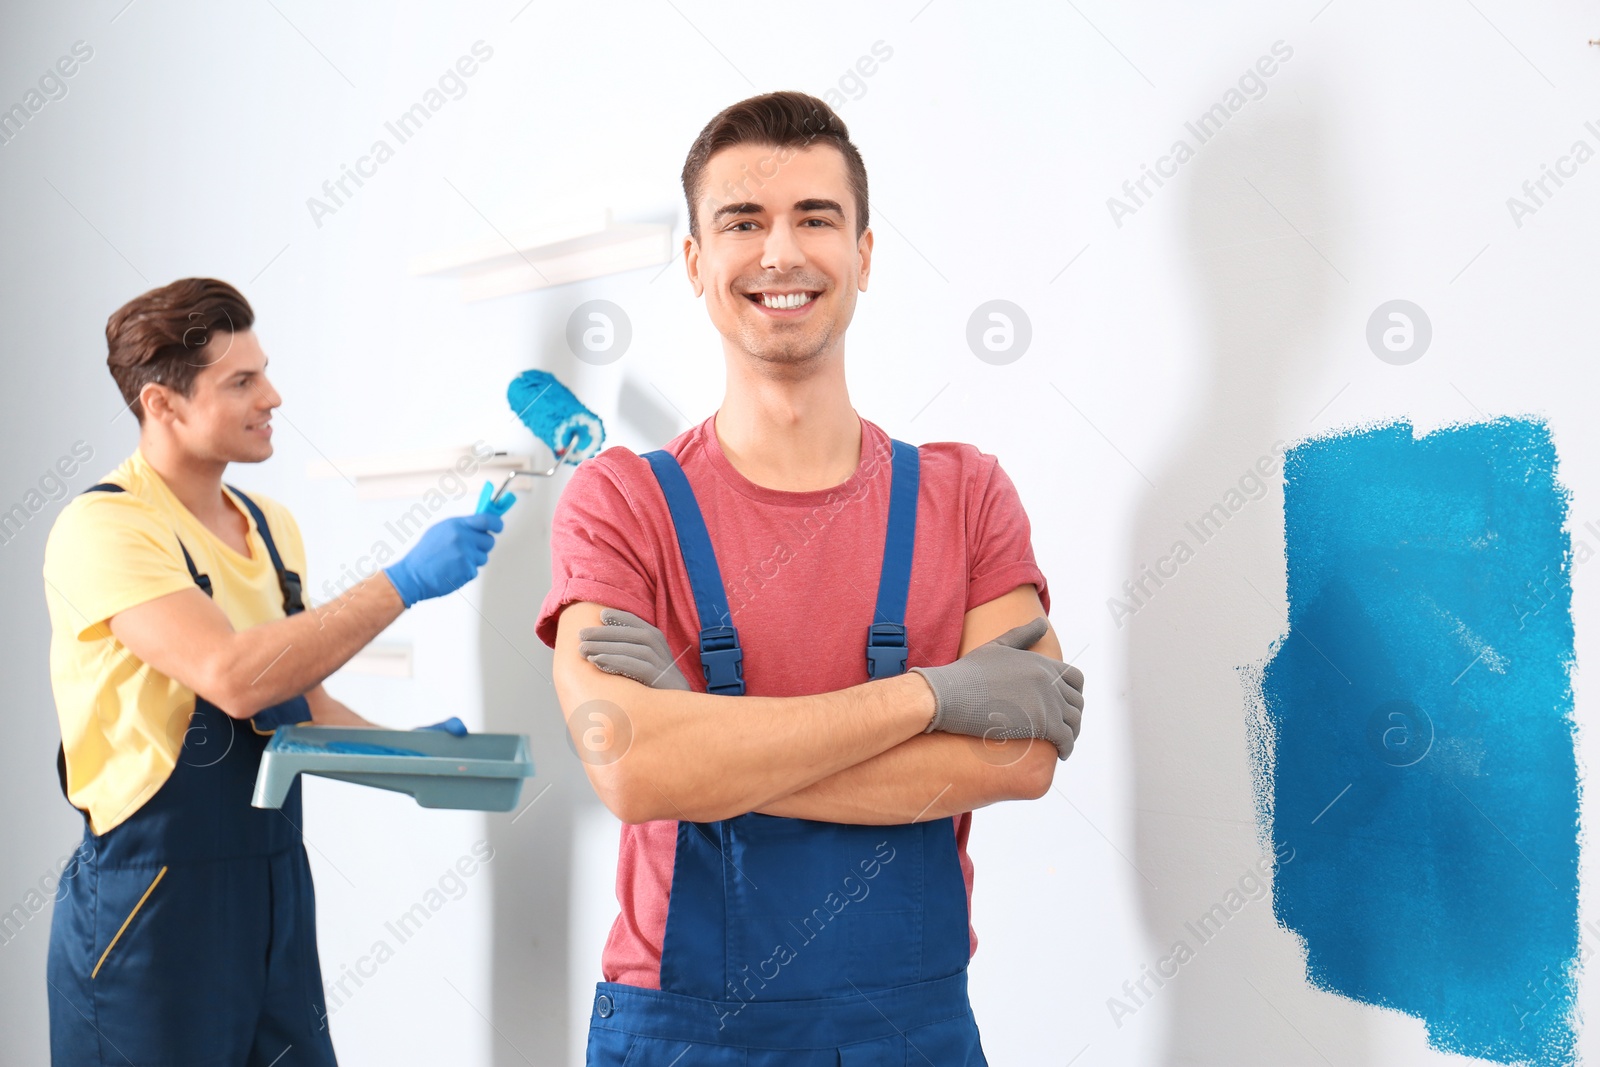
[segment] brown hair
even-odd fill
[[[844,156],[850,188],[858,209],[857,232],[858,240],[869,224],[867,174],[859,151],[849,139],[847,127],[824,101],[806,93],[783,91],[748,98],[723,110],[702,129],[690,149],[682,171],[682,182],[687,202],[691,237],[700,239],[696,205],[702,191],[703,172],[711,156],[721,149],[740,144],[759,144],[777,148],[808,147],[818,142],[834,146]]]
[[[186,278],[142,294],[116,311],[107,321],[108,367],[125,401],[142,425],[144,414],[138,398],[143,385],[153,382],[170,387],[186,397],[191,395],[196,374],[208,361],[201,355],[215,333],[248,330],[253,324],[253,311],[243,295],[226,282],[207,278]]]

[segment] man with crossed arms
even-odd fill
[[[801,1067],[918,1062],[975,1067],[985,1062],[966,992],[971,871],[965,847],[974,808],[1044,795],[1079,731],[1082,673],[1064,662],[1045,616],[1049,597],[1015,488],[991,455],[957,442],[907,446],[855,412],[845,387],[844,334],[872,265],[865,169],[843,123],[816,97],[778,92],[739,103],[713,118],[692,147],[683,174],[692,227],[684,249],[688,276],[722,336],[728,389],[718,412],[651,454],[613,446],[576,469],[556,509],[551,547],[555,581],[536,622],[539,636],[554,648],[555,689],[598,796],[623,822],[616,892],[622,909],[607,943],[591,1015],[590,1067],[669,1063]]]

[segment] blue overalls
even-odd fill
[[[750,814],[710,823],[678,822],[675,861],[662,953],[660,991],[610,982],[597,983],[587,1054],[588,1066],[830,1067],[917,1064],[938,1067],[987,1067],[966,991],[969,940],[967,898],[951,819],[895,826],[853,825]],[[645,453],[669,506],[701,621],[700,654],[709,693],[743,695],[742,656],[710,537],[687,479],[671,453]],[[890,511],[874,621],[869,625],[866,652],[869,678],[904,673],[908,651],[904,621],[915,536],[919,472],[917,448],[894,440]]]
[[[139,1067],[322,1067],[336,1063],[326,1022],[316,941],[312,878],[302,841],[300,784],[296,781],[281,809],[256,809],[250,803],[260,757],[269,737],[198,696],[175,768],[157,792],[125,821],[96,837],[86,822],[78,875],[65,881],[53,915],[47,965],[52,1061],[58,1067],[135,1064]],[[302,611],[299,575],[285,568],[261,509],[233,488],[253,516],[279,580],[286,615]],[[261,711],[252,721],[262,730],[310,719],[308,701],[299,696]],[[209,597],[213,589],[179,540],[192,578]],[[64,794],[67,785],[64,755],[57,755]],[[86,491],[125,491],[110,482]]]

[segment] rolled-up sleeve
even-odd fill
[[[994,456],[980,453],[987,475],[980,474],[973,482],[978,491],[969,501],[967,516],[970,551],[967,610],[971,610],[1025,584],[1035,584],[1044,612],[1049,613],[1050,601],[1046,579],[1036,561],[1031,541],[1030,523],[1014,484]]]
[[[553,582],[536,618],[536,635],[554,649],[560,611],[569,603],[583,601],[594,602],[633,613],[650,622],[656,613],[655,581],[650,562],[655,556],[648,534],[630,502],[616,471],[604,453],[578,465],[560,497],[553,516],[550,549]]]

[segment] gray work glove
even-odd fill
[[[936,712],[926,732],[941,731],[982,738],[1013,739],[1043,738],[1054,744],[1062,761],[1070,755],[1081,723],[1083,674],[1078,668],[1028,649],[1048,631],[1048,621],[1041,616],[973,649],[948,665],[910,668],[926,679],[936,697]]]
[[[601,615],[602,625],[579,629],[579,652],[603,671],[626,676],[653,688],[689,691],[691,687],[676,666],[663,632],[632,613],[618,609],[604,608]]]

